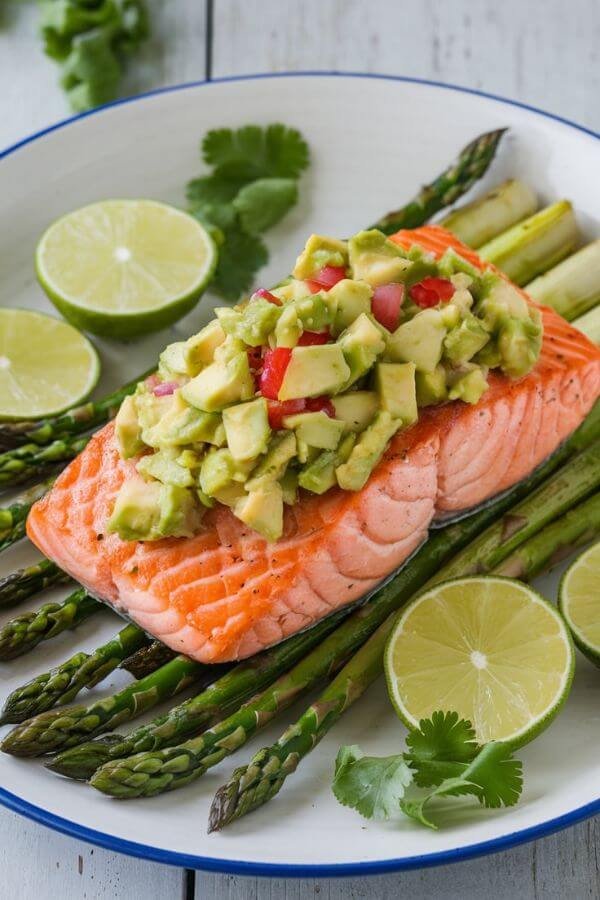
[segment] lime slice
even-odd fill
[[[36,269],[41,285],[60,312],[76,326],[96,334],[119,339],[127,339],[161,329],[176,321],[192,309],[212,276],[217,260],[215,245],[205,228],[192,216],[165,204],[148,200],[112,200],[95,203],[72,212],[53,223],[42,236],[36,251]]]
[[[0,419],[33,419],[54,415],[78,403],[88,395],[97,383],[100,367],[96,351],[88,339],[69,324],[41,313],[19,309],[0,309]]]
[[[569,633],[558,611],[527,585],[505,578],[490,576],[455,579],[435,586],[418,597],[400,614],[386,647],[385,666],[389,694],[400,717],[410,729],[437,710],[454,711],[472,722],[479,741],[503,740],[516,747],[528,742],[550,723],[567,697],[573,676],[574,652]]]
[[[569,567],[562,578],[559,593],[559,607],[570,629],[575,642],[581,651],[596,665],[600,665],[600,541],[580,555]]]

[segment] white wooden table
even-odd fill
[[[422,77],[467,85],[541,106],[600,131],[600,3],[594,0],[465,0],[425,0],[421,4],[398,0],[186,0],[148,0],[154,33],[127,79],[125,94],[179,82],[253,72],[315,69],[378,72]],[[109,853],[52,832],[0,808],[0,897],[38,900],[86,898],[220,900],[227,898],[336,900],[367,897],[462,898],[575,898],[600,898],[600,872],[597,855],[600,838],[600,823],[593,819],[570,830],[502,854],[452,866],[365,879],[291,881],[243,878],[186,872]],[[42,56],[35,26],[37,11],[20,0],[0,0],[0,149],[68,114],[53,64]]]

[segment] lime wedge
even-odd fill
[[[581,554],[569,567],[562,578],[559,593],[559,607],[568,625],[577,646],[595,665],[600,665],[600,541]]]
[[[49,227],[40,240],[36,252],[36,268],[40,283],[54,304],[66,318],[78,327],[96,334],[119,339],[127,339],[161,329],[175,322],[193,308],[213,274],[217,259],[215,244],[204,227],[193,217],[166,204],[148,200],[109,200],[83,207],[59,219]]]
[[[89,340],[71,325],[41,313],[19,309],[0,309],[0,420],[35,419],[56,414],[78,403],[88,395],[97,383],[100,367],[97,354]]]
[[[514,580],[492,576],[457,579],[437,585],[416,598],[399,616],[386,648],[385,667],[389,694],[399,716],[410,729],[437,710],[452,711],[471,721],[480,743],[501,739],[516,747],[526,743],[550,723],[567,697],[573,676],[574,652],[569,633],[558,611],[530,587]]]

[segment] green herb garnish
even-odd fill
[[[407,735],[407,751],[396,756],[382,757],[368,757],[356,746],[341,747],[336,760],[333,792],[341,804],[354,808],[367,819],[395,819],[402,813],[431,828],[437,828],[425,808],[437,799],[472,795],[484,806],[490,808],[514,805],[519,799],[522,788],[522,764],[512,757],[511,749],[502,742],[491,742],[481,747],[476,742],[471,723],[460,719],[456,712],[435,712],[430,719],[422,719],[418,729]]]

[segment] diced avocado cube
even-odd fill
[[[292,348],[296,346],[303,330],[303,326],[298,317],[294,304],[290,304],[284,308],[278,320],[275,330],[275,342],[277,347],[283,347]]]
[[[359,437],[353,448],[347,461],[336,468],[336,478],[339,485],[342,489],[354,491],[359,490],[365,485],[371,473],[382,457],[390,439],[403,424],[402,420],[394,419],[387,410],[380,410],[372,423]]]
[[[302,253],[298,258],[292,273],[295,279],[306,279],[313,275],[326,266],[347,266],[348,250],[346,242],[334,238],[313,234],[309,238]]]
[[[489,340],[490,336],[479,320],[470,313],[466,313],[458,326],[450,330],[444,340],[444,355],[448,360],[457,365],[467,362],[486,345]]]
[[[324,493],[336,484],[336,476],[335,472],[337,467],[347,461],[353,448],[356,438],[355,434],[351,433],[345,436],[336,450],[326,450],[321,453],[310,463],[303,468],[299,474],[298,479],[299,485],[305,489],[317,494]]]
[[[202,491],[209,496],[216,496],[219,491],[235,482],[243,484],[247,481],[248,476],[254,465],[254,461],[243,462],[234,460],[229,448],[220,449],[212,450],[204,456],[200,470],[198,482]]]
[[[438,262],[438,271],[440,276],[449,279],[456,273],[465,273],[473,279],[477,279],[480,274],[479,270],[474,267],[452,248],[448,248]]]
[[[349,260],[353,279],[366,282],[372,287],[403,280],[402,276],[411,265],[404,251],[396,244],[390,240],[380,231],[374,229],[360,232],[350,239],[348,243]]]
[[[344,422],[330,417],[322,411],[297,414],[283,418],[283,427],[295,430],[298,441],[303,442],[312,447],[332,450],[336,448],[345,429]]]
[[[488,388],[487,378],[485,372],[480,367],[474,366],[467,371],[460,373],[449,373],[450,390],[448,396],[450,400],[461,400],[470,404],[476,404]]]
[[[282,490],[283,501],[285,505],[292,506],[297,502],[298,494],[298,473],[292,469],[287,469],[285,473],[281,478],[279,482]]]
[[[115,434],[119,448],[120,454],[125,460],[138,455],[144,447],[135,402],[133,396],[127,396],[123,401],[115,418]]]
[[[274,330],[282,310],[282,308],[261,297],[249,301],[243,309],[219,308],[215,310],[218,319],[224,331],[229,335],[239,339],[249,346],[260,346],[265,344],[270,334]]]
[[[192,492],[186,489],[156,482],[147,483],[140,478],[133,477],[124,482],[118,493],[113,511],[107,525],[107,532],[116,533],[124,540],[132,541],[136,540],[145,541],[156,540],[166,537],[190,537],[197,531],[200,525],[201,511],[194,499]]]
[[[297,438],[297,458],[299,463],[304,464],[309,463],[316,459],[320,452],[318,448],[311,446],[301,439]]]
[[[256,467],[252,472],[252,477],[247,483],[248,490],[253,490],[261,483],[271,481],[277,481],[281,479],[286,471],[289,462],[296,456],[297,450],[296,436],[294,432],[274,434],[270,440],[266,455],[261,459]]]
[[[188,339],[185,344],[185,359],[187,367],[187,374],[193,376],[199,373],[201,369],[213,362],[215,350],[225,341],[226,335],[218,320],[214,319],[199,332]]]
[[[477,315],[483,322],[488,331],[495,331],[504,324],[507,319],[512,318],[529,321],[529,305],[518,289],[503,279],[497,277],[494,284],[479,303],[476,311]]]
[[[415,363],[377,363],[375,370],[375,384],[379,400],[379,404],[382,409],[388,411],[393,418],[402,420],[404,425],[409,425],[418,420],[415,380]]]
[[[233,481],[231,484],[227,485],[220,489],[216,490],[213,496],[216,501],[233,509],[239,501],[247,496],[247,491],[245,485]]]
[[[502,356],[498,347],[497,338],[491,337],[487,344],[473,357],[472,362],[485,368],[490,369],[500,367],[502,362]]]
[[[336,311],[335,306],[328,293],[320,292],[302,298],[295,301],[293,305],[297,316],[304,330],[313,331],[322,331],[329,327],[333,322]]]
[[[337,336],[347,328],[362,314],[367,314],[371,312],[371,305],[372,289],[368,283],[349,279],[342,279],[328,293],[329,300],[335,304],[335,316],[333,326],[333,333]]]
[[[448,399],[448,394],[446,382],[446,373],[443,365],[438,365],[433,372],[424,372],[416,371],[415,376],[417,407],[424,407],[441,403]]]
[[[514,378],[520,377],[529,373],[538,360],[541,348],[543,332],[541,318],[539,311],[531,307],[531,318],[523,319],[509,317],[501,327],[497,340],[497,346],[502,359],[501,368],[505,373]]]
[[[411,264],[397,280],[402,282],[405,286],[408,289],[425,278],[431,276],[438,276],[438,268],[435,259],[429,255],[422,254],[412,259]],[[408,255],[412,257],[412,251]]]
[[[190,449],[185,449],[177,456],[176,461],[180,466],[193,471],[199,468],[202,460],[202,454]]]
[[[387,341],[386,357],[393,362],[413,362],[418,370],[432,372],[441,360],[443,343],[446,333],[442,312],[437,309],[426,309],[416,314],[413,318],[399,326]]]
[[[371,369],[377,358],[385,349],[386,344],[381,331],[367,315],[363,313],[339,336],[338,343],[342,348],[345,358],[350,370],[350,375],[344,387],[348,388]]]
[[[236,517],[262,535],[269,541],[275,541],[283,534],[283,490],[277,481],[261,486],[250,492],[235,504],[234,511]]]
[[[452,302],[450,302],[440,307],[435,311],[439,313],[440,320],[448,331],[458,326],[462,320],[462,313],[460,308]]]
[[[378,395],[373,391],[354,391],[349,393],[337,395],[332,398],[336,418],[344,422],[346,430],[353,432],[361,432],[368,426],[374,417],[379,407]]]
[[[168,381],[175,377],[186,376],[191,373],[189,372],[186,357],[186,342],[175,342],[167,346],[159,356],[159,363],[158,370],[163,379]]]
[[[220,411],[227,406],[238,402],[251,399],[254,395],[254,383],[249,367],[247,353],[237,353],[229,362],[216,361],[208,366],[181,388],[181,393],[186,402],[198,409],[208,412]]]
[[[226,442],[224,434],[220,437],[221,416],[216,413],[205,413],[186,404],[183,409],[169,413],[154,427],[152,435],[156,442],[153,446],[184,446],[188,444],[203,443],[209,443],[220,446]]]
[[[136,465],[137,471],[143,476],[156,479],[164,484],[169,484],[180,487],[189,487],[193,485],[194,480],[189,469],[179,464],[177,460],[178,452],[175,448],[165,448],[157,452],[142,457]]]
[[[223,421],[229,449],[234,459],[242,461],[256,458],[266,450],[271,431],[268,420],[267,401],[261,397],[254,400],[229,407],[223,411]]]
[[[350,371],[339,343],[296,347],[291,351],[291,358],[285,373],[278,395],[279,400],[285,400],[333,394],[342,388],[350,376]]]

